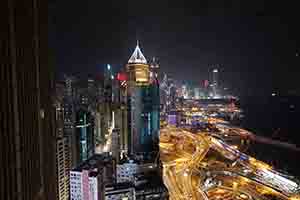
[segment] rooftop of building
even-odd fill
[[[79,171],[81,172],[83,170],[91,170],[97,168],[101,166],[105,166],[107,164],[111,163],[113,159],[112,157],[105,154],[96,154],[87,160],[83,162],[71,171]]]
[[[105,190],[108,192],[112,191],[129,189],[134,187],[136,189],[135,190],[139,191],[144,190],[142,191],[153,190],[163,190],[167,191],[167,190],[163,182],[162,178],[157,170],[139,174],[135,176],[135,182],[125,182],[119,183],[109,184],[105,186],[106,188]]]
[[[161,176],[160,175],[158,170],[153,170],[155,171],[150,171],[146,173],[140,174],[139,175],[136,179],[135,189],[138,190],[149,190],[156,189],[167,190],[164,184]]]
[[[140,49],[138,41],[137,40],[137,44],[135,49],[132,55],[128,61],[129,64],[147,64],[147,61]]]

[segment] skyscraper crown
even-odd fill
[[[129,64],[134,63],[138,63],[147,64],[147,61],[140,49],[139,46],[138,41],[135,49],[132,55],[128,61]]]

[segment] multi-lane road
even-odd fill
[[[222,131],[218,134],[224,134],[224,137],[209,133],[200,132],[194,133],[175,127],[167,126],[161,130],[160,139],[160,149],[161,159],[163,163],[163,177],[165,185],[169,188],[170,199],[180,200],[189,199],[199,200],[204,199],[238,199],[243,200],[254,199],[265,199],[300,200],[299,191],[300,186],[298,181],[293,178],[280,173],[275,170],[269,165],[245,154],[239,151],[242,144],[237,143],[234,145],[228,144],[224,138],[234,137],[233,141],[238,141],[237,138],[244,138],[248,133],[241,131],[231,134]]]

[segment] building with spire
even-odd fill
[[[128,137],[129,149],[129,154],[134,155],[140,154],[148,157],[152,152],[156,152],[158,148],[159,115],[159,88],[157,80],[153,83],[150,78],[150,68],[148,64],[146,59],[141,51],[138,43],[132,55],[128,61],[126,68],[128,79],[127,93],[128,115],[128,126],[129,132]]]
[[[149,66],[146,59],[141,51],[140,46],[139,48],[139,44],[137,41],[137,45],[132,55],[128,61],[128,63],[126,66],[126,70],[128,74],[128,78],[129,84],[137,85],[141,86],[142,85],[149,85],[150,74],[149,71]]]

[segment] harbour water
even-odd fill
[[[299,138],[300,130],[300,97],[290,96],[271,96],[269,97],[252,97],[242,98],[240,101],[240,107],[242,108],[244,116],[241,121],[241,126],[253,132],[258,135],[272,139],[290,143],[300,147],[300,142]],[[252,141],[251,145],[247,153],[270,164],[279,170],[283,170],[300,178],[300,163],[298,160],[300,157],[300,151],[296,151],[282,146],[260,143]]]

